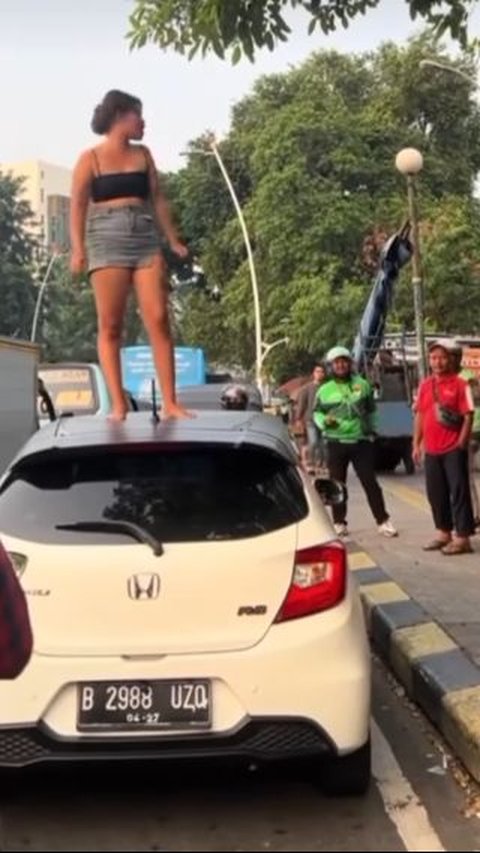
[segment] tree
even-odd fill
[[[45,291],[39,328],[39,340],[42,345],[44,359],[51,362],[58,361],[97,362],[97,321],[92,289],[87,275],[72,281],[66,258],[61,258],[54,267],[51,279]],[[124,333],[125,344],[136,344],[141,338],[141,322],[132,299],[127,314]]]
[[[33,214],[27,202],[22,199],[22,181],[11,176],[0,174],[0,334],[27,339],[30,335],[35,297],[32,269],[32,265],[36,244],[31,232]]]
[[[326,34],[333,32],[338,26],[348,27],[352,21],[369,10],[393,0],[135,0],[136,5],[130,19],[131,28],[129,36],[131,46],[138,48],[151,41],[162,48],[171,47],[181,54],[187,53],[190,59],[200,50],[204,55],[212,50],[223,59],[228,53],[235,63],[244,55],[253,61],[256,52],[265,47],[272,51],[279,42],[287,41],[291,31],[284,14],[290,8],[301,7],[310,15],[309,34],[319,28]],[[476,0],[404,0],[413,20],[419,17],[431,25],[438,36],[447,32],[465,47],[468,39],[468,16]]]
[[[480,309],[478,295],[480,291],[480,245],[477,237],[480,232],[480,204],[478,200],[452,195],[425,208],[421,234],[425,277],[425,322],[428,330],[434,332],[441,331],[455,334],[480,335]],[[404,271],[399,287],[392,322],[413,328],[413,310],[410,271]]]
[[[445,328],[446,313],[451,330],[480,327],[480,305],[474,297],[478,267],[476,245],[479,226],[477,203],[473,200],[474,179],[480,169],[480,114],[468,82],[451,74],[439,90],[438,79],[418,66],[424,56],[450,61],[425,35],[404,47],[386,45],[371,55],[349,56],[327,51],[316,53],[300,68],[258,81],[251,94],[234,107],[231,128],[221,147],[222,156],[237,188],[253,245],[260,290],[264,341],[289,336],[290,347],[277,347],[266,361],[278,378],[304,366],[335,342],[352,343],[377,265],[379,249],[386,237],[399,227],[406,215],[406,193],[403,179],[394,168],[395,155],[402,146],[413,145],[424,151],[425,167],[420,179],[420,207],[425,245],[427,317],[431,328]],[[211,361],[239,363],[250,369],[254,363],[253,306],[250,280],[242,236],[228,193],[214,159],[192,153],[208,145],[204,137],[193,142],[186,167],[169,178],[169,192],[191,247],[199,253],[209,281],[221,288],[223,299],[219,306],[190,296],[179,331],[186,344],[203,344]],[[405,270],[399,289],[394,322],[412,324],[410,272]],[[463,310],[462,286],[470,293],[468,317]],[[455,296],[448,309],[447,282],[455,283]]]
[[[62,361],[96,361],[96,317],[91,288],[86,276],[73,282],[69,272],[67,258],[61,258],[56,262],[43,299],[38,338],[42,346],[44,360],[49,362]]]

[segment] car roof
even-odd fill
[[[39,429],[27,442],[11,464],[10,469],[29,457],[55,454],[59,452],[91,448],[148,444],[185,444],[198,443],[238,446],[242,444],[267,449],[296,465],[297,459],[296,450],[287,430],[281,419],[267,414],[245,411],[197,411],[192,419],[162,421],[155,423],[150,412],[130,413],[125,421],[116,423],[100,416],[63,417]]]

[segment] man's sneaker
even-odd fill
[[[335,532],[339,538],[347,538],[348,536],[348,528],[346,523],[335,523],[334,526]]]
[[[387,538],[393,538],[398,536],[398,532],[390,520],[388,520],[378,526],[379,533]]]

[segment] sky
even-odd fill
[[[255,80],[264,74],[285,71],[303,61],[312,51],[328,47],[347,52],[360,52],[374,49],[387,39],[402,43],[418,31],[418,25],[411,22],[405,0],[382,0],[380,7],[354,22],[350,29],[326,37],[316,31],[312,37],[307,34],[308,19],[300,10],[290,13],[289,20],[294,32],[288,44],[280,46],[274,53],[262,52],[253,65],[246,60],[234,67],[216,58],[189,62],[186,58],[149,46],[131,53],[125,37],[133,0],[0,0],[0,79],[2,83],[2,132],[0,136],[0,162],[39,159],[69,167],[73,165],[80,151],[96,142],[89,128],[93,108],[109,88],[120,88],[139,96],[143,102],[147,128],[145,141],[151,147],[160,170],[175,170],[182,165],[181,153],[189,141],[209,129],[220,136],[228,130],[231,106],[249,92]],[[480,36],[480,7],[472,17],[472,34]]]

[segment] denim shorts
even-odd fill
[[[116,267],[135,269],[151,265],[154,257],[161,253],[161,236],[150,206],[146,205],[129,205],[114,207],[99,207],[93,209],[88,213],[86,231],[86,243],[88,262],[88,272],[91,273],[98,269]]]

